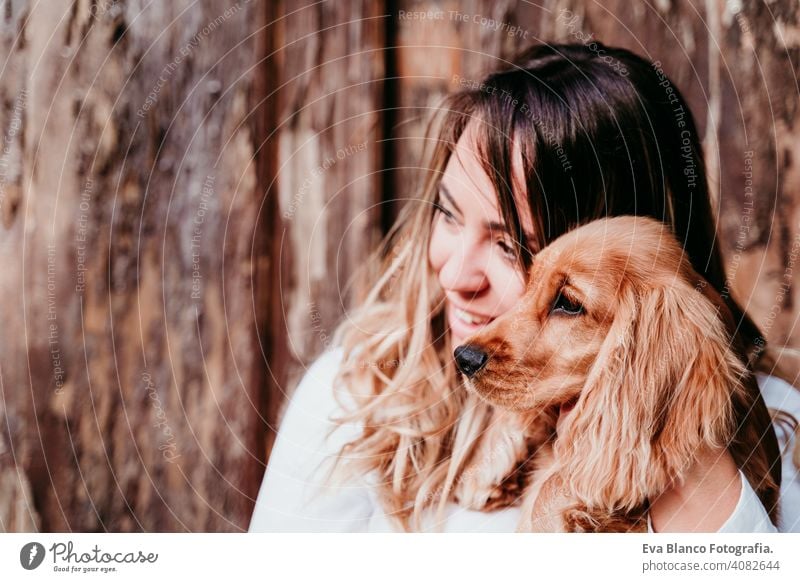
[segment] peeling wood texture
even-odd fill
[[[330,342],[335,325],[361,293],[352,275],[387,229],[404,200],[415,196],[427,120],[446,92],[458,88],[458,77],[478,78],[531,42],[596,39],[657,59],[686,96],[703,134],[732,290],[776,346],[786,346],[784,365],[800,374],[798,311],[800,259],[800,140],[797,65],[800,55],[800,10],[796,1],[659,0],[654,2],[546,0],[537,3],[487,0],[314,2],[87,0],[10,0],[0,14],[0,135],[0,250],[3,255],[0,314],[0,531],[240,531],[246,528],[284,404],[306,367]],[[443,11],[437,21],[399,17],[400,11]]]
[[[359,291],[350,277],[381,236],[381,204],[387,193],[382,198],[384,76],[385,56],[384,30],[389,22],[382,2],[285,3],[286,14],[274,25],[274,34],[282,43],[276,56],[280,91],[275,132],[268,138],[277,144],[278,171],[270,192],[278,195],[281,239],[273,241],[282,248],[277,257],[281,264],[282,279],[280,290],[284,300],[280,333],[285,334],[291,360],[308,365],[331,341],[332,331]]]

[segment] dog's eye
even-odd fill
[[[568,315],[580,315],[583,311],[583,306],[577,302],[574,301],[562,293],[559,293],[555,300],[551,309],[551,313],[562,313]]]

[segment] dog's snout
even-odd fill
[[[467,377],[471,377],[479,370],[484,367],[489,358],[485,352],[475,346],[467,345],[463,345],[457,347],[454,351],[454,356],[458,367]]]

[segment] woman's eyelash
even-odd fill
[[[450,222],[455,222],[455,216],[449,211],[442,206],[437,204],[436,206],[435,204],[435,212],[439,212],[442,213],[445,218]]]
[[[497,244],[508,258],[516,258],[513,246],[503,239],[498,239]],[[434,204],[434,211],[442,214],[447,222],[452,224],[456,224],[455,216],[448,210],[439,204]]]
[[[498,245],[505,254],[511,257],[515,257],[515,253],[513,247],[504,240],[500,238],[497,242]]]

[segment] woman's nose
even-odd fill
[[[474,293],[482,290],[488,283],[484,265],[481,264],[476,247],[465,244],[452,252],[439,274],[440,282],[445,289],[453,292],[468,293]]]

